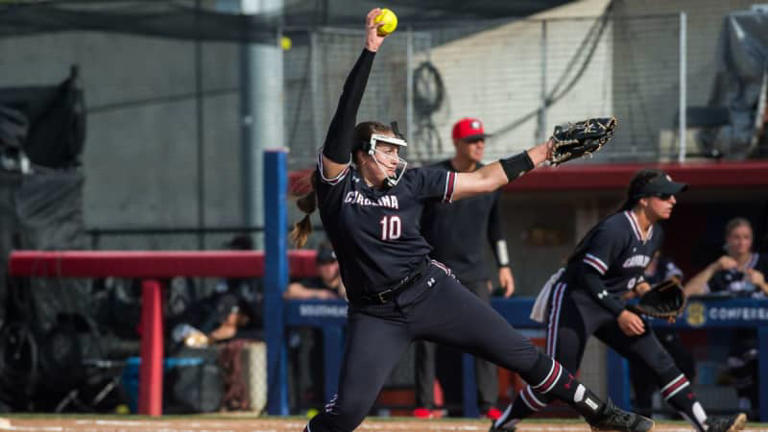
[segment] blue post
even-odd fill
[[[265,332],[267,347],[267,373],[268,397],[267,412],[272,415],[288,415],[286,361],[286,351],[284,341],[284,322],[282,294],[288,282],[287,233],[287,216],[286,212],[287,198],[287,177],[286,162],[287,148],[265,150],[264,158],[264,203],[265,237],[265,274],[264,278],[265,296],[264,306]]]
[[[768,337],[768,325],[760,325],[757,330],[758,336],[758,356],[759,368],[758,379],[759,391],[758,395],[759,413],[759,418],[760,422],[768,422]]]
[[[479,412],[477,400],[476,381],[474,365],[474,358],[472,355],[464,353],[462,356],[463,384],[462,389],[463,400],[464,416],[470,418],[475,418],[479,416]]]
[[[632,410],[630,395],[630,390],[628,364],[627,360],[613,350],[609,348],[607,350],[607,368],[608,374],[607,385],[608,395],[617,406],[625,410]]]

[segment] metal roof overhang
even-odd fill
[[[503,187],[503,191],[559,191],[624,189],[637,171],[644,168],[654,168],[664,170],[675,180],[687,183],[692,187],[701,188],[751,188],[768,186],[768,160],[753,160],[749,161],[692,162],[683,164],[673,163],[642,164],[638,163],[608,164],[592,164],[570,165],[554,168],[541,168],[533,171]]]
[[[546,167],[537,169],[504,186],[502,190],[506,192],[519,192],[548,191],[554,192],[600,190],[624,190],[634,174],[643,168],[654,168],[664,170],[677,181],[684,182],[697,189],[739,189],[768,187],[768,160],[752,160],[748,161],[690,162],[684,164],[672,163],[663,163],[651,164],[645,163],[591,164],[569,165],[553,168]],[[308,192],[307,176],[311,170],[303,170],[290,173],[290,189],[295,196]]]

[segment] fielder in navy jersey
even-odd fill
[[[325,230],[336,251],[349,301],[346,342],[337,395],[322,412],[310,420],[304,431],[352,431],[361,423],[371,408],[384,382],[412,340],[423,339],[454,346],[516,371],[539,391],[563,400],[581,413],[594,428],[645,432],[654,429],[652,420],[619,410],[609,402],[602,401],[556,362],[544,355],[491,308],[452,277],[448,268],[429,258],[430,247],[420,234],[419,219],[424,204],[431,200],[449,201],[492,191],[551,157],[552,142],[543,143],[515,156],[492,163],[472,173],[454,173],[436,169],[406,169],[398,150],[406,145],[388,126],[375,122],[364,122],[355,126],[356,116],[375,55],[384,38],[378,35],[374,20],[381,9],[373,9],[367,14],[365,47],[348,77],[324,144],[313,179],[316,191],[300,199],[297,204],[308,216],[296,225],[292,237],[300,247],[311,230],[308,215],[318,206]]]
[[[602,220],[585,235],[570,258],[566,266],[553,276],[543,289],[534,306],[534,314],[547,310],[546,317],[535,316],[546,320],[546,352],[571,371],[579,368],[588,337],[593,334],[604,343],[632,361],[642,362],[652,370],[661,390],[662,397],[699,431],[716,432],[741,430],[747,418],[743,413],[727,417],[709,417],[697,400],[688,380],[676,365],[643,318],[625,308],[624,295],[630,291],[642,296],[651,287],[643,279],[644,271],[662,242],[662,231],[657,222],[669,218],[676,201],[675,195],[686,188],[686,184],[674,182],[665,172],[657,170],[642,170],[635,175],[628,188],[627,199],[620,211]],[[517,422],[544,408],[552,399],[529,385],[492,425],[491,431],[513,431]]]

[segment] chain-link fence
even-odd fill
[[[606,16],[540,20],[492,21],[481,27],[475,21],[472,32],[446,42],[435,41],[441,30],[420,31],[408,29],[387,40],[378,57],[358,119],[397,120],[405,127],[411,145],[409,158],[423,163],[450,156],[453,150],[449,128],[462,116],[479,116],[494,135],[486,151],[489,159],[518,151],[546,138],[556,124],[592,116],[616,115],[621,125],[613,144],[598,156],[599,160],[651,161],[672,156],[675,152],[674,133],[679,96],[679,15],[669,15],[617,18]],[[293,168],[311,166],[337,102],[345,76],[360,50],[362,35],[358,32],[327,29],[309,34],[307,46],[286,53],[287,91],[286,124]]]
[[[464,116],[478,116],[493,135],[486,149],[486,160],[518,152],[547,137],[555,124],[591,116],[616,115],[620,125],[614,141],[594,158],[598,161],[655,161],[676,154],[676,117],[679,95],[679,16],[675,14],[626,18],[609,13],[594,17],[432,23],[427,29],[402,27],[387,40],[377,58],[357,120],[398,121],[410,142],[408,159],[415,165],[448,157],[454,152],[450,134],[452,123]],[[70,65],[78,63],[87,105],[87,135],[82,161],[87,178],[84,190],[85,226],[108,228],[241,226],[249,223],[244,217],[245,176],[248,160],[243,144],[249,120],[242,107],[250,84],[243,62],[247,51],[241,40],[213,39],[207,32],[190,39],[160,32],[155,36],[96,31],[61,32],[0,37],[0,88],[53,85],[66,78]],[[282,29],[294,45],[284,52],[283,143],[259,143],[265,147],[288,146],[290,170],[311,168],[323,140],[346,76],[363,45],[362,29]],[[222,240],[204,241],[189,234],[167,247],[218,247]],[[142,248],[148,244],[131,244],[103,237],[101,247]]]

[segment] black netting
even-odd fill
[[[169,1],[165,2],[135,1],[93,2],[79,1],[75,2],[41,2],[0,6],[0,36],[16,36],[20,35],[82,30],[131,34],[179,39],[198,39],[210,41],[234,41],[268,43],[275,43],[279,21],[275,16],[230,14],[195,7],[195,1]]]

